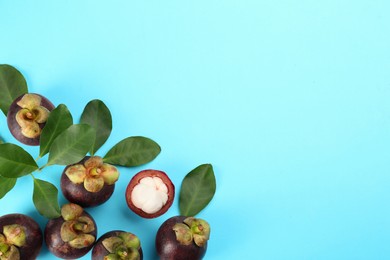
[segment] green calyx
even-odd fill
[[[17,112],[16,116],[16,120],[18,124],[21,128],[21,132],[25,137],[30,138],[34,138],[38,137],[41,133],[41,129],[39,124],[44,123],[47,121],[50,111],[41,105],[41,97],[35,94],[25,94],[17,103],[17,105],[22,108]]]
[[[70,166],[65,172],[65,173],[72,183],[79,184],[83,184],[85,189],[90,192],[98,192],[103,188],[104,184],[111,185],[117,181],[119,177],[119,172],[115,166],[105,163],[103,163],[103,158],[96,156],[92,156],[82,164],[78,164]]]
[[[197,219],[193,217],[189,217],[184,219],[183,223],[176,223],[173,227],[174,233],[175,231],[177,241],[184,245],[189,245],[194,242],[197,246],[202,247],[206,244],[209,239],[210,235],[210,226],[206,221],[201,219]]]
[[[11,224],[13,225],[7,225],[3,227],[3,234],[0,234],[0,260],[18,260],[20,259],[20,255],[18,247],[24,246],[26,242],[26,232],[24,227],[20,225],[16,224]]]
[[[103,240],[102,243],[104,247],[110,254],[106,255],[104,259],[107,260],[139,260],[140,258],[139,250],[141,246],[139,238],[135,235],[131,233],[127,232],[122,232],[115,236],[110,237]]]
[[[63,241],[69,243],[70,246],[74,248],[82,248],[87,247],[91,245],[95,242],[95,237],[89,233],[95,230],[95,225],[92,219],[86,216],[82,216],[83,210],[78,204],[69,203],[64,205],[61,209],[61,214],[64,220],[65,220],[61,227],[60,235]]]

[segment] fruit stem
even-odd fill
[[[124,258],[128,256],[128,252],[125,250],[121,250],[116,254],[122,258]]]
[[[84,231],[86,229],[87,225],[83,223],[79,223],[81,222],[77,223],[74,225],[74,229],[80,231]]]
[[[44,168],[48,166],[48,164],[46,164],[42,166],[38,169],[38,171],[42,171]]]

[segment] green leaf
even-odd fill
[[[84,124],[76,124],[71,126],[64,131],[56,138],[52,144],[49,152],[49,156],[47,165],[51,165],[55,164],[62,165],[67,165],[75,163],[83,159],[90,149],[92,145],[94,140],[93,133],[93,129],[91,126]]]
[[[49,117],[44,128],[43,129],[40,138],[40,152],[39,156],[42,157],[49,152],[50,148],[56,137],[64,131],[73,124],[73,119],[71,114],[65,104],[60,104],[54,109],[50,112]]]
[[[133,137],[129,137],[121,141],[109,150],[107,154],[103,158],[104,162],[116,165],[127,166],[138,166],[149,162],[153,160],[160,153],[161,149],[159,145],[151,139],[144,137],[138,136]]]
[[[179,198],[179,206],[180,214],[186,216],[194,216],[206,207],[214,196],[216,189],[216,182],[213,169],[211,164],[202,164],[196,168],[186,175],[182,182]]]
[[[15,68],[9,65],[1,64],[0,67],[0,108],[6,116],[10,106],[13,101],[19,96],[28,92],[27,84],[25,79],[23,75]]]
[[[0,199],[4,197],[15,185],[17,180],[16,178],[7,178],[0,176]]]
[[[50,219],[59,217],[61,215],[58,200],[58,190],[54,185],[49,182],[34,178],[33,202],[35,206],[39,213],[45,217]]]
[[[104,144],[110,135],[112,128],[112,119],[111,114],[107,106],[100,100],[95,99],[89,102],[86,106],[81,116],[80,123],[88,124],[93,127],[95,140],[93,145],[90,151],[91,155],[94,155],[99,148]]]
[[[3,177],[12,178],[17,178],[28,174],[33,172],[38,169],[38,166],[34,160],[31,155],[22,148],[17,145],[9,143],[0,144],[0,172]]]

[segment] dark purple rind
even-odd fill
[[[115,231],[110,231],[101,236],[97,241],[92,251],[92,260],[104,260],[104,257],[109,254],[109,253],[102,243],[103,240],[110,237],[117,236],[121,233],[127,231],[117,230],[113,230]],[[143,260],[143,254],[142,247],[140,247],[138,251],[140,255],[140,259]]]
[[[16,224],[26,227],[26,242],[24,246],[19,247],[20,258],[22,259],[31,260],[36,259],[39,254],[42,247],[43,241],[43,235],[41,230],[39,226],[35,220],[30,217],[26,215],[20,214],[14,213],[16,214],[8,214],[0,217],[0,233],[4,232],[3,231],[3,227],[7,225]]]
[[[64,219],[61,217],[52,219],[47,222],[44,233],[45,242],[49,251],[59,258],[66,259],[74,259],[79,258],[83,256],[89,252],[93,246],[93,244],[87,247],[79,249],[70,247],[69,243],[62,241],[60,233],[62,224],[64,223]],[[97,235],[97,227],[95,222],[91,215],[84,211],[82,215],[91,218],[95,226],[95,230],[87,234],[93,235],[96,239]]]
[[[65,167],[65,168],[61,176],[60,186],[63,194],[66,199],[70,201],[83,207],[92,207],[100,205],[107,201],[111,197],[113,193],[115,188],[115,184],[110,185],[104,184],[103,188],[98,192],[93,193],[86,190],[83,183],[79,184],[72,183],[68,177],[65,173],[68,168],[73,165],[69,165]],[[84,159],[75,164],[82,164],[91,157],[87,155]]]
[[[175,192],[175,187],[171,180],[165,172],[157,170],[147,169],[148,170],[143,170],[137,173],[130,181],[126,189],[125,195],[127,204],[130,209],[135,213],[140,216],[144,218],[149,218],[149,219],[158,217],[166,213],[171,206],[174,200]],[[160,210],[153,214],[149,214],[136,207],[132,202],[131,198],[131,194],[135,186],[139,183],[141,179],[146,177],[158,177],[163,180],[164,184],[168,187],[168,201]]]
[[[34,146],[38,146],[39,144],[40,137],[34,138],[28,138],[24,136],[21,132],[21,129],[19,125],[16,120],[16,115],[18,111],[22,109],[21,107],[17,105],[17,102],[22,99],[22,97],[26,94],[23,94],[14,100],[10,106],[7,116],[7,121],[8,127],[12,135],[20,142],[27,145]],[[48,99],[41,95],[33,93],[29,94],[34,94],[39,96],[42,98],[41,105],[42,106],[46,108],[50,111],[52,111],[55,107]],[[40,127],[42,130],[46,123],[42,123],[44,124],[39,124]]]
[[[160,260],[198,260],[203,258],[206,252],[207,248],[207,243],[202,247],[197,246],[194,242],[189,245],[182,245],[177,241],[175,232],[172,227],[177,223],[183,223],[183,220],[187,218],[186,216],[176,216],[170,218],[163,223],[158,230],[156,235],[156,239],[155,243],[157,252],[160,257]]]

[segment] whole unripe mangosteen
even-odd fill
[[[61,209],[61,217],[49,220],[45,228],[44,235],[46,244],[50,252],[51,252],[56,256],[63,259],[73,259],[82,257],[90,251],[96,239],[97,233],[97,227],[95,222],[91,215],[84,211],[83,208],[76,204],[70,203],[64,205]]]
[[[10,214],[0,217],[0,259],[8,260],[21,259],[25,259],[29,260],[36,259],[40,252],[42,245],[43,241],[43,237],[42,232],[39,226],[35,221],[35,220],[28,216],[23,214],[18,214]]]
[[[140,216],[146,218],[155,218],[165,213],[169,209],[173,202],[175,193],[175,188],[172,182],[164,172],[156,170],[143,170],[136,174],[130,181],[127,187],[125,195],[128,206],[131,210]]]
[[[55,107],[48,99],[38,94],[28,93],[29,94],[24,94],[15,99],[10,106],[7,116],[7,121],[8,127],[12,135],[19,141],[27,145],[37,146],[39,143],[41,132],[47,121],[50,111],[54,109]]]
[[[143,260],[143,254],[140,241],[138,237],[130,232],[126,232],[121,230],[113,230],[115,231],[110,231],[101,236],[96,243],[92,251],[92,260],[114,260],[118,259],[127,260]]]
[[[82,160],[75,164],[66,166],[62,174],[60,186],[64,196],[66,198],[71,202],[78,204],[83,207],[90,207],[99,205],[107,201],[114,192],[115,184],[119,177],[119,171],[112,165],[103,162],[103,158],[96,156],[87,156]]]
[[[163,223],[158,230],[156,236],[156,248],[157,252],[160,257],[160,260],[195,260],[202,259],[206,252],[207,248],[207,244],[210,234],[210,226],[206,221],[192,217],[178,216],[170,218]]]

